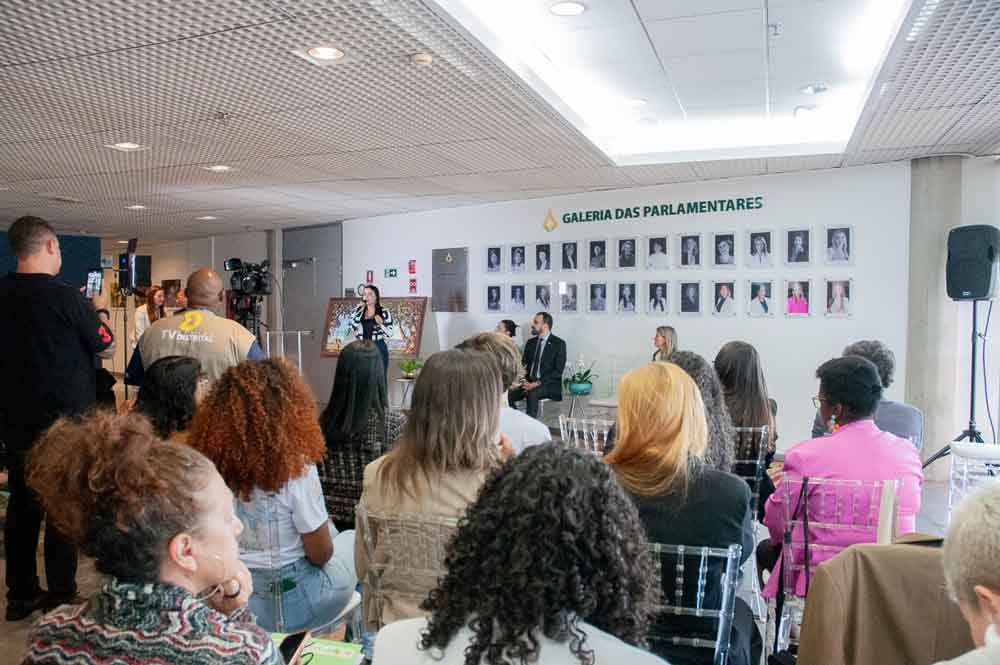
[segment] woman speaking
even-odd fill
[[[393,335],[393,324],[391,313],[381,306],[379,289],[371,284],[364,287],[363,291],[362,302],[355,310],[351,320],[351,325],[358,340],[370,340],[374,342],[381,356],[386,374],[388,373],[389,354],[385,339]]]

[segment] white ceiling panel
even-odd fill
[[[689,0],[634,0],[635,6],[645,21],[653,21],[737,12],[751,10],[757,10],[761,7],[759,0],[702,0],[698,2],[693,2]]]
[[[692,164],[692,168],[699,177],[705,179],[736,177],[767,174],[767,159],[744,159],[709,162],[700,162]]]
[[[730,51],[763,49],[762,21],[760,9],[703,15],[687,18],[652,21],[647,21],[646,26],[655,47],[661,58],[675,58]]]
[[[767,165],[767,173],[784,173],[837,168],[841,166],[843,161],[843,154],[829,154],[801,157],[768,158]]]

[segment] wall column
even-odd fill
[[[266,232],[267,259],[270,265],[270,272],[278,279],[272,280],[272,293],[266,299],[266,316],[267,330],[272,331],[284,330],[284,324],[282,314],[282,294],[280,286],[283,282],[283,231],[279,230],[270,230]],[[265,344],[262,339],[261,344]]]

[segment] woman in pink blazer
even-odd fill
[[[774,570],[764,590],[764,596],[773,597],[778,589],[780,559],[773,558],[785,530],[785,515],[782,500],[785,493],[783,485],[790,479],[813,478],[869,481],[898,480],[898,534],[915,531],[915,521],[920,505],[923,476],[918,452],[911,442],[878,429],[872,417],[883,393],[876,365],[858,356],[846,356],[828,361],[818,368],[817,377],[820,381],[819,395],[813,399],[833,434],[804,441],[787,450],[781,478],[777,483],[777,488],[766,503],[764,522],[770,532],[770,543],[764,540],[758,550],[760,567]],[[810,545],[832,545],[845,547],[858,542],[873,542],[874,528],[836,531],[810,528]],[[815,565],[832,556],[831,552],[813,552],[810,560]],[[797,595],[805,595],[805,575],[795,579]],[[789,488],[796,501],[801,483],[793,483]],[[819,520],[821,516],[812,517],[814,502],[810,501],[810,517]],[[854,522],[860,524],[866,519],[859,515]],[[796,559],[801,558],[801,551],[796,547]],[[793,539],[801,544],[801,535]]]

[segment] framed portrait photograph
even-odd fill
[[[587,241],[587,257],[588,265],[590,270],[606,270],[608,267],[608,256],[607,258],[608,243],[608,239],[592,239]]]
[[[843,279],[824,279],[825,303],[824,311],[826,316],[835,317],[850,317],[853,312],[853,306],[851,300],[854,295],[853,286],[853,280],[845,278]]]
[[[746,233],[746,237],[744,254],[746,268],[770,268],[774,266],[774,233],[770,230],[753,230]]]
[[[646,313],[654,315],[662,315],[669,313],[669,283],[666,281],[651,281],[646,283]]]
[[[487,284],[485,288],[485,311],[492,313],[499,313],[504,311],[504,305],[503,296],[504,286],[501,284]]]
[[[618,269],[636,269],[638,265],[637,257],[638,237],[633,236],[631,237],[625,237],[616,239],[616,244],[617,260],[616,265]]]
[[[837,265],[849,265],[853,264],[854,240],[853,226],[832,226],[825,228],[825,242],[824,259],[826,264]]]
[[[681,315],[700,315],[702,310],[701,307],[701,282],[697,281],[679,282],[678,304],[678,310]]]
[[[732,232],[717,232],[712,234],[713,266],[719,268],[736,268],[736,233]]]
[[[608,287],[607,282],[590,282],[588,285],[588,310],[590,313],[601,314],[607,313],[608,309],[607,299]]]
[[[527,285],[523,283],[515,283],[509,285],[508,311],[513,312],[522,312],[526,311],[526,303]]]
[[[509,263],[510,271],[517,273],[526,271],[526,245],[511,245],[509,248]]]
[[[578,283],[569,281],[561,281],[557,284],[560,305],[558,310],[563,313],[574,314],[580,312],[579,300]]]
[[[783,294],[785,301],[785,312],[787,316],[794,317],[810,316],[811,312],[811,280],[806,279],[798,280],[793,279],[791,280],[785,279],[785,290]]]
[[[712,314],[715,316],[735,316],[737,313],[735,281],[715,281],[712,283],[713,299]]]
[[[665,234],[660,236],[648,236],[645,240],[645,265],[648,270],[665,270],[669,269],[668,238]]]
[[[579,264],[580,260],[579,251],[579,241],[563,241],[560,246],[560,269],[563,271],[575,271],[579,270]]]
[[[534,269],[539,272],[552,272],[552,243],[536,243],[533,247],[533,251]]]
[[[682,268],[698,268],[702,266],[701,249],[701,234],[682,234],[678,235],[678,241],[679,257],[678,266]]]
[[[637,294],[637,282],[618,282],[616,286],[616,299],[617,303],[616,308],[617,313],[622,314],[636,314],[638,309],[636,304]]]
[[[797,228],[784,231],[785,241],[785,264],[791,266],[808,266],[811,262],[811,233],[809,228]]]
[[[503,272],[503,246],[490,246],[486,248],[485,258],[486,272],[489,273],[499,273]]]
[[[552,295],[553,287],[551,283],[536,283],[534,286],[534,307],[540,310],[551,310],[552,304]]]
[[[747,283],[749,296],[747,310],[748,316],[753,317],[773,317],[777,306],[773,298],[773,291],[774,283],[771,281],[756,281],[752,280]]]

